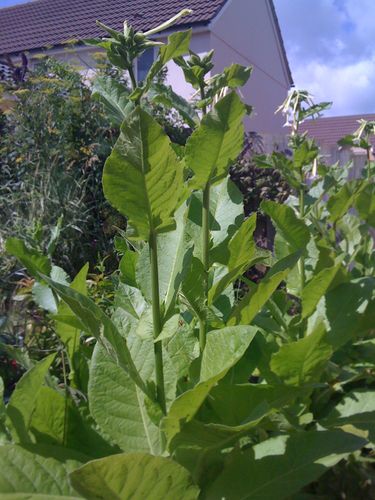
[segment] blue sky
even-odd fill
[[[280,23],[289,60],[296,86],[310,90],[314,94],[317,101],[333,101],[333,107],[328,114],[333,115],[374,113],[375,109],[375,0],[274,0]]]
[[[334,101],[333,107],[327,114],[335,115],[371,113],[375,111],[375,46],[374,42],[375,32],[375,0],[274,0],[281,27],[286,48],[296,87],[309,90],[315,97],[316,101]],[[26,0],[0,0],[0,7],[22,3]]]

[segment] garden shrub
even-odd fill
[[[374,286],[372,245],[362,237],[373,223],[373,177],[347,182],[338,168],[329,169],[320,162],[318,147],[297,131],[300,120],[326,107],[312,104],[307,93],[293,91],[282,109],[293,118],[290,157],[279,153],[257,158],[257,168],[276,169],[293,191],[285,204],[264,200],[260,209],[272,219],[276,234],[272,253],[255,244],[256,212],[244,219],[241,194],[228,177],[229,167],[242,151],[244,131],[242,121],[249,109],[235,91],[250,78],[251,69],[234,64],[208,80],[213,53],[201,57],[189,50],[191,30],[170,34],[144,82],[138,85],[133,74],[133,60],[154,43],[149,37],[171,23],[145,33],[135,32],[126,22],[122,33],[100,24],[110,37],[92,42],[104,48],[112,64],[128,72],[132,87],[130,94],[108,79],[102,97],[123,119],[120,134],[104,166],[103,183],[105,197],[129,221],[125,236],[116,240],[116,248],[122,253],[113,303],[103,308],[87,296],[87,264],[71,283],[49,259],[17,238],[7,239],[7,250],[18,258],[48,297],[56,310],[49,315],[64,348],[43,358],[24,375],[0,415],[3,445],[0,449],[0,490],[5,497],[15,494],[93,498],[212,499],[291,499],[341,461],[368,460],[374,446]],[[198,114],[172,92],[153,86],[155,76],[172,59],[182,68],[186,79],[199,92]],[[150,98],[175,108],[193,131],[184,145],[172,143],[163,128],[149,112]],[[268,269],[256,285],[248,280],[248,290],[239,301],[232,286],[255,263]],[[49,371],[58,358],[64,367],[60,381]]]

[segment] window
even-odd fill
[[[143,81],[144,81],[148,72],[154,61],[154,48],[152,47],[148,49],[137,59],[137,78],[138,82]]]

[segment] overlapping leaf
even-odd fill
[[[240,153],[242,148],[244,131],[242,122],[246,111],[245,107],[235,92],[232,92],[219,101],[215,106],[213,110],[204,117],[200,125],[194,132],[187,142],[185,159],[187,165],[192,171],[194,175],[192,182],[193,187],[198,189],[204,187],[208,181],[214,183],[224,178],[227,174],[230,163],[234,161]]]
[[[176,226],[173,217],[175,211],[182,203],[185,192],[183,178],[183,168],[170,144],[170,141],[160,125],[147,113],[138,106],[129,116],[122,126],[120,136],[111,154],[106,162],[103,174],[103,186],[105,195],[109,202],[123,214],[127,216],[134,231],[134,236],[143,239],[148,240],[151,231],[158,233],[171,230]]]

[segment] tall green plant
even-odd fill
[[[372,425],[367,415],[375,411],[371,386],[365,396],[357,395],[351,385],[346,398],[337,398],[352,380],[342,357],[354,355],[353,337],[360,345],[372,338],[371,321],[375,309],[373,277],[353,277],[345,263],[317,238],[307,215],[296,212],[293,207],[265,201],[262,208],[274,220],[277,232],[274,254],[256,247],[253,235],[256,225],[256,214],[244,220],[241,195],[228,178],[228,168],[241,151],[243,139],[242,120],[248,109],[235,90],[249,79],[250,69],[235,64],[212,77],[212,52],[202,57],[189,51],[190,32],[173,33],[159,50],[159,54],[144,83],[138,86],[131,74],[134,60],[152,41],[147,37],[165,27],[138,34],[125,24],[123,34],[103,26],[111,37],[97,42],[115,65],[129,71],[134,90],[125,98],[119,95],[118,107],[125,115],[119,137],[104,167],[103,188],[109,202],[129,219],[126,238],[116,240],[123,254],[119,270],[119,284],[113,306],[107,314],[86,295],[82,282],[85,270],[69,285],[53,279],[50,259],[31,250],[19,240],[8,240],[7,247],[44,286],[49,286],[58,308],[53,316],[72,371],[81,348],[76,334],[95,345],[89,371],[88,391],[89,413],[84,401],[85,390],[74,377],[64,377],[64,391],[47,375],[55,355],[45,358],[26,373],[0,415],[5,445],[0,450],[0,489],[5,495],[16,493],[91,498],[133,498],[280,499],[292,496],[351,453],[360,455],[362,446],[372,446]],[[195,129],[184,147],[174,145],[147,110],[147,96],[157,73],[172,59],[182,68],[186,79],[199,91],[198,111],[186,121]],[[305,168],[315,157],[315,147],[301,141],[295,148],[293,160],[282,161],[295,187],[301,190]],[[239,302],[232,287],[249,266],[259,263],[269,270],[259,283],[247,282],[249,290]],[[189,104],[168,94],[168,98],[187,111]],[[363,370],[355,380],[374,382]],[[262,158],[265,166],[282,157]],[[304,258],[304,271],[297,265]],[[360,403],[351,405],[351,396]]]

